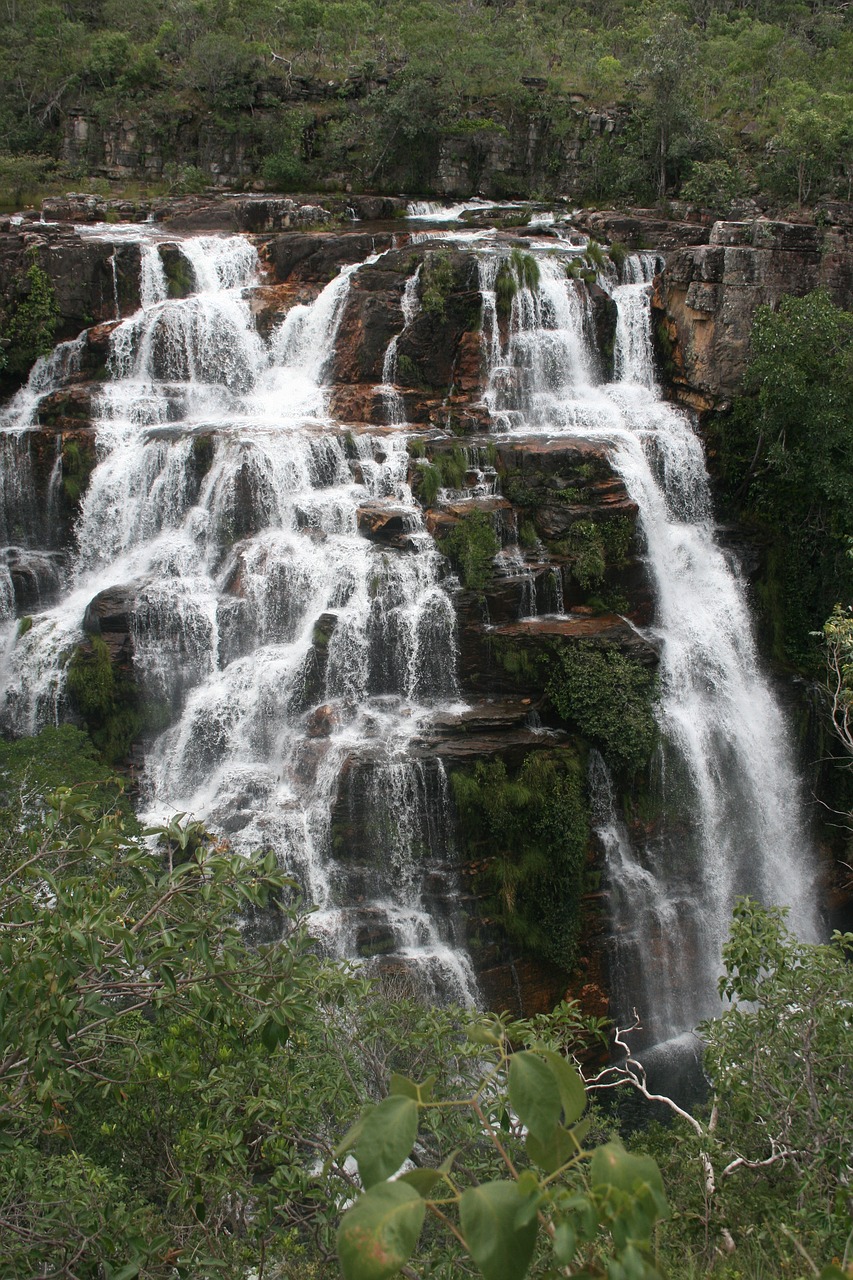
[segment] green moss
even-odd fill
[[[71,439],[63,439],[61,455],[62,469],[62,486],[65,496],[71,504],[76,505],[88,486],[89,480],[96,464],[96,460],[93,448],[84,448],[79,441]]]
[[[468,459],[463,449],[455,445],[451,450],[437,453],[432,461],[418,468],[417,479],[418,496],[424,506],[429,507],[433,505],[441,488],[458,489],[464,488],[468,467]]]
[[[28,250],[29,267],[18,283],[19,298],[0,334],[0,367],[16,378],[24,377],[39,356],[48,354],[53,346],[60,313],[52,283],[49,277],[38,263],[37,252],[34,247]]]
[[[571,560],[571,570],[574,577],[585,592],[602,581],[607,567],[605,544],[599,525],[591,521],[578,521],[571,527],[565,544]]]
[[[612,768],[631,774],[647,764],[657,741],[654,707],[657,691],[656,677],[637,660],[608,645],[594,646],[587,642],[563,646],[555,652],[553,667],[546,688],[546,694],[561,719],[598,747]]]
[[[541,505],[542,495],[529,486],[522,471],[512,471],[503,475],[501,479],[501,490],[514,506],[530,509],[534,509]]]
[[[518,531],[518,540],[521,546],[528,549],[537,545],[539,541],[535,526],[530,520],[525,520],[521,522]]]
[[[420,279],[421,304],[425,312],[443,321],[446,317],[446,301],[453,287],[454,274],[449,252],[445,249],[428,253],[425,257]]]
[[[510,314],[513,300],[517,291],[518,283],[509,261],[503,261],[496,274],[494,287],[496,300],[496,308],[498,316],[504,319],[508,318]]]
[[[604,270],[606,265],[606,260],[604,252],[600,244],[595,239],[590,239],[586,247],[585,256],[586,260],[591,268],[594,268],[596,272]]]
[[[511,253],[510,261],[520,287],[525,287],[532,292],[537,291],[540,281],[540,269],[536,258],[531,254],[515,248]]]
[[[575,962],[581,915],[584,864],[590,836],[589,815],[584,793],[584,773],[579,755],[572,749],[529,752],[519,769],[510,774],[504,761],[479,762],[472,771],[455,771],[450,778],[459,820],[458,829],[464,855],[481,868],[475,875],[474,890],[486,895],[489,908],[497,915],[510,937],[525,950],[570,970]]]
[[[172,252],[161,255],[167,284],[168,295],[170,299],[183,299],[191,295],[196,286],[194,274],[189,263],[180,252]]]
[[[423,383],[423,378],[417,365],[410,357],[403,353],[398,356],[397,363],[397,381],[400,386],[411,387],[420,387]]]
[[[614,266],[620,274],[626,260],[629,255],[629,251],[626,245],[618,241],[614,241],[611,245],[609,251],[609,257]]]
[[[132,743],[141,733],[157,731],[166,727],[171,717],[170,709],[166,705],[144,701],[132,677],[113,664],[108,647],[100,636],[91,636],[87,641],[77,646],[71,655],[67,665],[66,687],[72,707],[83,719],[92,741],[106,763],[118,763],[125,759]]]
[[[491,517],[483,511],[475,511],[463,517],[443,540],[440,549],[450,559],[457,571],[464,586],[472,590],[484,590],[491,576],[492,563],[500,548],[500,543],[494,529]]]
[[[505,637],[494,637],[491,648],[495,662],[510,676],[523,678],[530,682],[531,688],[536,688],[541,684],[544,661],[542,657],[531,653],[526,649],[517,645],[512,639]]]
[[[19,639],[26,635],[31,629],[33,624],[33,620],[32,616],[26,615],[19,619],[17,631],[17,638]]]

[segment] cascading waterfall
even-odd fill
[[[403,328],[390,339],[383,362],[381,391],[385,408],[386,421],[391,425],[402,426],[405,421],[405,407],[402,397],[396,387],[397,377],[397,349],[399,340],[410,326],[416,315],[419,307],[417,291],[421,268],[420,263],[415,271],[406,282],[401,300],[401,306],[403,318]]]
[[[637,507],[656,596],[656,617],[651,632],[660,649],[661,783],[668,806],[681,823],[664,823],[644,848],[633,848],[613,809],[599,825],[608,857],[615,934],[614,987],[620,1014],[637,1005],[650,1044],[674,1038],[717,1010],[716,980],[735,895],[746,893],[790,907],[793,926],[806,937],[814,933],[812,870],[797,781],[783,718],[758,662],[743,584],[715,540],[709,491],[701,445],[685,415],[662,401],[657,394],[649,335],[648,284],[653,262],[629,258],[627,282],[612,289],[619,311],[614,384],[594,385],[594,361],[586,340],[584,290],[566,276],[560,261],[541,256],[539,289],[518,288],[504,341],[494,305],[495,255],[482,259],[481,275],[490,372],[487,402],[502,431],[597,437],[609,443],[612,461]],[[600,790],[609,788],[602,761],[595,779]]]
[[[392,952],[418,973],[428,992],[472,1003],[477,990],[470,963],[455,937],[453,911],[438,916],[426,906],[424,885],[448,860],[449,804],[443,768],[419,760],[409,748],[434,713],[457,703],[455,617],[440,557],[407,484],[406,433],[350,435],[328,418],[323,381],[355,266],[345,268],[310,306],[294,306],[266,345],[257,334],[244,293],[257,271],[257,251],[243,238],[195,237],[179,245],[196,283],[191,296],[171,301],[157,243],[142,244],[141,310],[113,330],[110,373],[96,404],[97,458],[78,521],[70,587],[58,605],[38,612],[25,636],[7,622],[0,682],[4,725],[27,734],[62,716],[67,657],[84,638],[83,615],[95,597],[111,592],[127,611],[137,667],[149,703],[171,724],[150,746],[141,785],[145,820],[187,811],[225,834],[236,849],[274,848],[317,908],[313,926],[333,954],[354,958]],[[407,553],[392,555],[358,533],[359,505],[388,499],[406,513]],[[370,867],[329,856],[349,804],[354,822],[386,834]],[[41,373],[17,410],[20,431],[0,437],[4,445],[25,435],[46,376]],[[416,278],[404,294],[404,323],[414,315]],[[0,619],[8,591],[0,574]]]
[[[0,441],[5,552],[0,558],[0,716],[7,731],[29,734],[67,712],[66,661],[85,636],[83,618],[100,597],[128,619],[138,677],[164,731],[150,740],[141,782],[145,820],[188,811],[226,835],[236,849],[274,848],[317,908],[312,927],[335,956],[402,958],[429,992],[471,1002],[478,994],[451,899],[451,808],[443,763],[420,744],[435,719],[458,706],[456,622],[445,566],[409,490],[405,405],[395,385],[398,341],[416,318],[418,273],[408,278],[402,298],[403,327],[386,348],[381,387],[385,424],[374,431],[347,431],[330,418],[325,384],[355,265],[345,267],[311,304],[294,306],[266,342],[257,333],[246,294],[258,271],[256,250],[243,237],[198,236],[179,244],[195,289],[184,299],[171,299],[160,245],[151,231],[141,233],[141,309],[113,330],[108,379],[96,397],[96,460],[75,531],[76,549],[61,560],[49,512],[34,504],[30,444],[40,398],[79,371],[84,339],[58,347],[6,409]],[[601,759],[591,769],[616,925],[612,980],[618,1009],[640,1008],[649,1041],[673,1038],[716,1009],[715,982],[734,897],[743,891],[791,906],[794,925],[806,936],[813,929],[808,848],[783,720],[758,665],[742,583],[715,541],[702,448],[685,415],[660,400],[655,384],[648,315],[654,255],[633,255],[606,284],[616,303],[615,382],[601,384],[589,292],[564,271],[574,249],[531,244],[540,268],[538,287],[519,280],[509,315],[499,314],[495,283],[503,253],[482,231],[439,236],[472,247],[480,262],[484,346],[490,373],[484,401],[497,433],[600,438],[637,506],[657,608],[650,634],[660,650],[660,786],[678,821],[662,821],[641,848],[631,843]],[[509,535],[495,567],[520,581],[521,616],[563,612],[562,580],[546,563],[534,572]],[[398,515],[403,549],[383,547],[360,533],[361,510],[384,502]],[[495,469],[471,448],[464,488],[439,495],[453,502],[489,499]],[[32,574],[32,625],[21,629],[13,617],[25,574]]]

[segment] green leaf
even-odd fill
[[[529,1133],[526,1140],[526,1150],[531,1160],[548,1175],[554,1173],[578,1154],[578,1148],[570,1133],[561,1127],[557,1127],[546,1142],[540,1141],[533,1133]]]
[[[550,1140],[558,1124],[561,1110],[561,1098],[556,1078],[549,1066],[538,1054],[530,1051],[522,1051],[512,1055],[510,1060],[508,1089],[510,1104],[530,1133],[540,1141],[546,1143]]]
[[[570,1265],[576,1251],[577,1245],[576,1233],[572,1225],[566,1222],[561,1222],[556,1227],[553,1240],[554,1252],[559,1262],[565,1266]]]
[[[132,1280],[139,1275],[141,1268],[141,1262],[137,1262],[127,1264],[118,1271],[112,1273],[111,1280]]]
[[[570,1125],[580,1118],[586,1106],[586,1092],[584,1084],[577,1070],[561,1055],[551,1050],[540,1050],[539,1055],[546,1062],[556,1079],[563,1111],[565,1124]]]
[[[644,1183],[663,1196],[663,1184],[661,1175],[656,1163],[651,1157],[629,1154],[620,1143],[614,1141],[598,1147],[593,1154],[590,1169],[590,1182],[592,1186],[610,1186],[629,1193],[633,1192]]]
[[[393,1073],[390,1078],[389,1085],[389,1094],[393,1096],[400,1096],[412,1098],[417,1102],[419,1099],[419,1092],[417,1084],[409,1078],[399,1074]]]
[[[436,1184],[442,1181],[442,1175],[439,1170],[428,1168],[415,1168],[400,1176],[396,1181],[403,1182],[415,1188],[422,1197],[428,1198],[430,1192]]]
[[[397,1095],[386,1098],[365,1116],[361,1134],[356,1144],[355,1152],[362,1181],[366,1189],[384,1180],[397,1171],[410,1152],[417,1136],[418,1120],[418,1105],[412,1098]]]
[[[523,1280],[533,1254],[538,1227],[537,1219],[520,1225],[515,1221],[519,1209],[525,1202],[514,1183],[497,1181],[467,1189],[460,1199],[460,1222],[470,1253],[486,1280]]]
[[[383,1280],[394,1275],[404,1264],[416,1246],[427,1207],[416,1190],[400,1181],[381,1183],[365,1193],[343,1217],[338,1233],[337,1246],[341,1267],[345,1280]]]
[[[481,1023],[471,1023],[465,1027],[465,1033],[468,1039],[475,1043],[487,1046],[499,1047],[501,1042],[500,1037],[496,1034],[492,1028]]]

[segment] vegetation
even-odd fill
[[[480,591],[484,589],[491,575],[492,563],[500,548],[500,543],[495,531],[492,517],[484,511],[476,510],[462,517],[440,543],[440,549],[449,559],[458,573],[465,588]]]
[[[848,1213],[853,935],[836,935],[828,947],[798,943],[787,931],[782,913],[745,901],[737,909],[720,988],[731,1006],[705,1029],[713,1103],[710,1112],[677,1110],[672,1128],[618,1136],[589,1103],[574,1055],[601,1033],[570,1004],[521,1023],[488,1016],[474,1021],[463,1010],[425,1008],[399,984],[386,988],[318,958],[306,934],[306,917],[273,854],[237,859],[198,824],[177,819],[142,839],[121,807],[120,788],[97,763],[82,733],[69,727],[0,749],[4,812],[0,866],[0,958],[6,975],[0,1013],[0,1217],[4,1274],[153,1279],[211,1274],[308,1277],[328,1269],[336,1235],[347,1280],[393,1276],[407,1261],[438,1280],[477,1273],[489,1280],[545,1274],[693,1278],[715,1259],[714,1275],[737,1280],[751,1256],[763,1261],[764,1273],[800,1280],[804,1258],[836,1258],[821,1280],[849,1280]],[[566,752],[541,751],[511,779],[487,769],[452,785],[480,839],[501,847],[534,831],[544,851],[581,849],[582,777]],[[592,1078],[587,1090],[629,1087],[648,1096],[642,1068],[630,1055]],[[87,782],[51,793],[57,773]],[[656,1160],[663,1166],[674,1213],[668,1214]],[[716,1251],[721,1239],[737,1247],[731,1259]],[[415,1167],[390,1180],[409,1154]],[[355,1151],[361,1183],[346,1159]]]
[[[134,120],[141,146],[164,165],[143,175],[175,190],[196,190],[237,149],[271,188],[284,190],[343,186],[422,193],[438,187],[442,148],[466,172],[473,191],[487,184],[498,198],[565,192],[569,175],[574,197],[645,202],[679,193],[723,211],[745,192],[783,203],[849,196],[853,173],[853,108],[848,71],[853,25],[850,7],[834,0],[805,5],[795,0],[669,0],[649,7],[632,0],[576,0],[568,6],[549,0],[456,4],[451,0],[341,0],[324,6],[313,0],[188,9],[182,0],[150,0],[131,9],[103,0],[57,9],[47,0],[11,6],[6,15],[0,67],[0,182],[7,205],[17,205],[44,184],[76,185],[99,165],[98,130],[117,118]],[[89,134],[79,137],[77,172],[57,165],[72,112],[85,115]],[[577,110],[579,94],[590,113],[607,112],[615,127],[600,135]],[[187,146],[186,123],[204,120],[204,145]],[[523,157],[524,176],[502,160],[508,148]]]
[[[53,287],[48,276],[39,263],[33,249],[30,254],[30,264],[18,288],[18,296],[0,332],[0,372],[13,377],[25,375],[39,356],[49,354],[53,347],[59,312]]]
[[[829,945],[799,943],[786,927],[785,912],[744,899],[736,907],[730,938],[725,947],[720,993],[731,1005],[701,1029],[707,1043],[705,1066],[712,1092],[710,1109],[678,1113],[673,1128],[636,1134],[632,1149],[645,1149],[659,1158],[674,1207],[665,1247],[677,1268],[692,1256],[698,1268],[708,1266],[721,1235],[733,1254],[730,1264],[720,1263],[723,1275],[737,1275],[748,1257],[758,1274],[817,1275],[816,1259],[838,1259],[822,1274],[841,1278],[853,1262],[853,1219],[849,1202],[850,1162],[849,1133],[853,1034],[849,1013],[853,989],[853,934],[835,933]],[[628,1062],[629,1070],[644,1088],[640,1064]]]
[[[651,1158],[629,1154],[617,1140],[591,1147],[584,1084],[575,1067],[561,1053],[540,1043],[513,1051],[511,1027],[497,1019],[471,1024],[467,1035],[481,1047],[477,1074],[446,1098],[435,1098],[434,1076],[421,1083],[398,1075],[391,1078],[389,1096],[362,1116],[338,1148],[339,1153],[354,1149],[364,1191],[342,1219],[337,1247],[344,1280],[383,1280],[398,1273],[415,1251],[427,1216],[469,1254],[484,1280],[523,1280],[537,1254],[539,1265],[557,1268],[556,1274],[594,1276],[635,1276],[639,1280],[654,1280],[659,1274],[653,1262],[651,1232],[668,1211],[659,1170]],[[478,1125],[497,1166],[492,1177],[473,1180],[453,1149],[439,1165],[421,1165],[391,1180],[413,1149],[421,1126],[442,1127],[446,1145],[451,1145],[461,1109]]]
[[[590,825],[581,761],[573,750],[531,752],[511,777],[503,761],[479,762],[472,772],[455,771],[450,778],[459,819],[459,834],[466,860],[476,867],[473,888],[487,896],[490,907],[508,933],[526,951],[552,961],[569,973],[574,966],[581,919],[581,899]]]
[[[557,650],[546,693],[560,717],[574,727],[600,749],[611,768],[634,773],[648,762],[655,744],[657,735],[653,709],[656,685],[655,676],[637,660],[611,646],[581,642],[574,645],[566,645]]]
[[[853,526],[853,315],[834,306],[826,294],[817,292],[802,298],[784,297],[777,310],[759,309],[753,333],[752,354],[743,394],[721,436],[723,478],[732,512],[753,522],[767,538],[769,549],[760,602],[772,629],[772,641],[776,657],[816,675],[823,664],[816,635],[837,601],[853,599],[853,563],[848,554],[848,539]]]

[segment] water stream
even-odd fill
[[[541,258],[538,290],[518,289],[504,342],[492,300],[496,259],[484,259],[482,271],[491,361],[487,400],[498,423],[510,433],[566,434],[603,440],[638,509],[647,566],[655,590],[656,612],[650,635],[660,651],[660,693],[657,714],[661,737],[657,766],[661,818],[649,839],[634,844],[618,816],[602,761],[592,775],[599,796],[599,832],[607,854],[614,926],[612,975],[616,1012],[626,1017],[637,1006],[649,1044],[673,1039],[717,1011],[716,980],[735,896],[746,893],[790,908],[793,927],[806,938],[815,932],[813,871],[798,782],[784,718],[758,660],[744,588],[737,569],[716,541],[702,447],[687,415],[662,400],[656,385],[649,324],[649,286],[654,264],[646,256],[628,259],[625,282],[611,289],[618,309],[614,383],[596,384],[586,293],[553,258]]]
[[[397,341],[416,316],[418,271],[404,285],[403,328],[387,346],[380,388],[384,424],[351,433],[329,417],[325,382],[355,265],[344,268],[310,305],[294,305],[267,341],[258,335],[246,295],[258,270],[256,250],[242,237],[195,236],[179,245],[195,287],[187,298],[171,301],[158,243],[142,236],[141,309],[113,329],[109,371],[95,403],[97,461],[82,503],[73,552],[57,563],[49,512],[34,508],[29,449],[38,400],[79,366],[80,344],[65,344],[36,367],[28,385],[7,408],[0,437],[6,552],[0,563],[0,716],[7,732],[29,733],[64,716],[67,655],[84,639],[83,615],[100,597],[125,614],[147,698],[169,726],[149,743],[141,787],[145,820],[189,812],[226,835],[236,849],[274,848],[317,907],[313,930],[332,954],[364,960],[387,954],[405,961],[431,995],[475,1002],[479,996],[453,903],[451,807],[442,763],[410,750],[434,718],[459,708],[454,584],[409,490],[405,406],[396,384]],[[637,507],[657,608],[650,636],[660,651],[659,775],[664,818],[640,846],[630,839],[602,761],[593,770],[598,829],[606,854],[614,921],[613,983],[618,1011],[639,1006],[649,1041],[672,1039],[714,1010],[720,954],[735,894],[746,892],[791,906],[794,924],[805,935],[814,929],[808,846],[784,722],[757,659],[743,585],[715,538],[702,447],[687,417],[662,400],[656,386],[649,326],[650,254],[628,259],[621,284],[608,280],[618,311],[613,382],[601,383],[588,290],[568,276],[552,242],[538,253],[539,286],[517,290],[507,324],[499,323],[494,282],[503,250],[478,231],[467,239],[480,264],[488,381],[484,398],[497,434],[578,436],[602,440]],[[43,562],[44,595],[22,635],[14,618],[11,571],[24,551]],[[363,535],[360,516],[379,503],[401,516],[405,545],[392,549]],[[522,558],[510,545],[498,560],[499,571],[527,579],[522,612],[536,612],[536,589]],[[495,478],[471,457],[472,495],[491,493]],[[562,591],[547,591],[551,611],[563,613]]]

